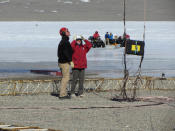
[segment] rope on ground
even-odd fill
[[[58,110],[79,110],[83,109],[81,110],[88,109],[109,109],[124,108],[128,108],[139,107],[143,107],[156,106],[166,104],[162,102],[159,102],[150,101],[151,103],[147,104],[142,104],[138,105],[138,104],[133,105],[117,106],[103,106],[105,105],[101,106],[89,106],[85,107],[87,106],[82,107],[80,106],[64,107],[0,107],[0,110],[38,110],[45,109],[49,110],[47,109]],[[153,103],[151,102],[155,102]]]

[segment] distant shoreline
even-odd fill
[[[12,0],[5,3],[3,2],[0,3],[0,21],[123,21],[123,0],[116,1],[114,0],[94,0],[85,2],[78,0],[71,0],[67,2],[62,0],[56,1],[44,1],[40,0],[36,1],[26,0],[25,1],[21,0],[13,1]],[[145,17],[147,21],[175,21],[175,1],[155,0],[154,1],[150,0],[146,0],[146,4]],[[126,21],[144,21],[144,0],[135,0],[131,1],[127,0],[126,3]]]

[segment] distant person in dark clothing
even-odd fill
[[[108,32],[106,32],[105,37],[106,45],[109,45],[109,38],[110,36]]]
[[[122,36],[119,36],[117,40],[118,42],[118,44],[122,44],[123,42]]]
[[[60,42],[58,46],[58,50],[57,54],[58,58],[58,63],[61,70],[63,76],[61,82],[60,89],[60,93],[59,98],[62,99],[69,99],[70,97],[68,96],[66,88],[67,88],[67,84],[69,81],[70,74],[69,69],[70,69],[70,65],[71,65],[73,69],[74,65],[72,61],[72,50],[69,40],[70,33],[68,29],[64,27],[60,29],[60,35],[62,36],[62,40]]]
[[[128,34],[124,33],[122,37],[121,35],[118,39],[118,43],[122,46],[120,47],[125,47],[126,42],[125,41],[130,39],[130,36]]]
[[[92,44],[82,36],[78,36],[77,35],[76,40],[74,40],[71,44],[73,51],[72,59],[74,64],[74,68],[72,70],[73,76],[71,90],[71,96],[74,97],[75,97],[75,88],[78,80],[79,78],[79,83],[78,96],[83,97],[83,94],[84,86],[83,86],[85,74],[85,70],[87,67],[87,60],[86,55],[91,48],[92,46]],[[84,44],[83,45],[83,40],[86,43]]]
[[[113,35],[114,34],[110,33],[109,38],[109,43],[112,44],[113,44]]]

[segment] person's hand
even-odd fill
[[[74,64],[71,60],[70,64],[71,68],[74,68]]]
[[[85,38],[81,35],[82,40],[85,40]]]

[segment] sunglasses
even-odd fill
[[[82,39],[76,39],[76,41],[82,41]]]

